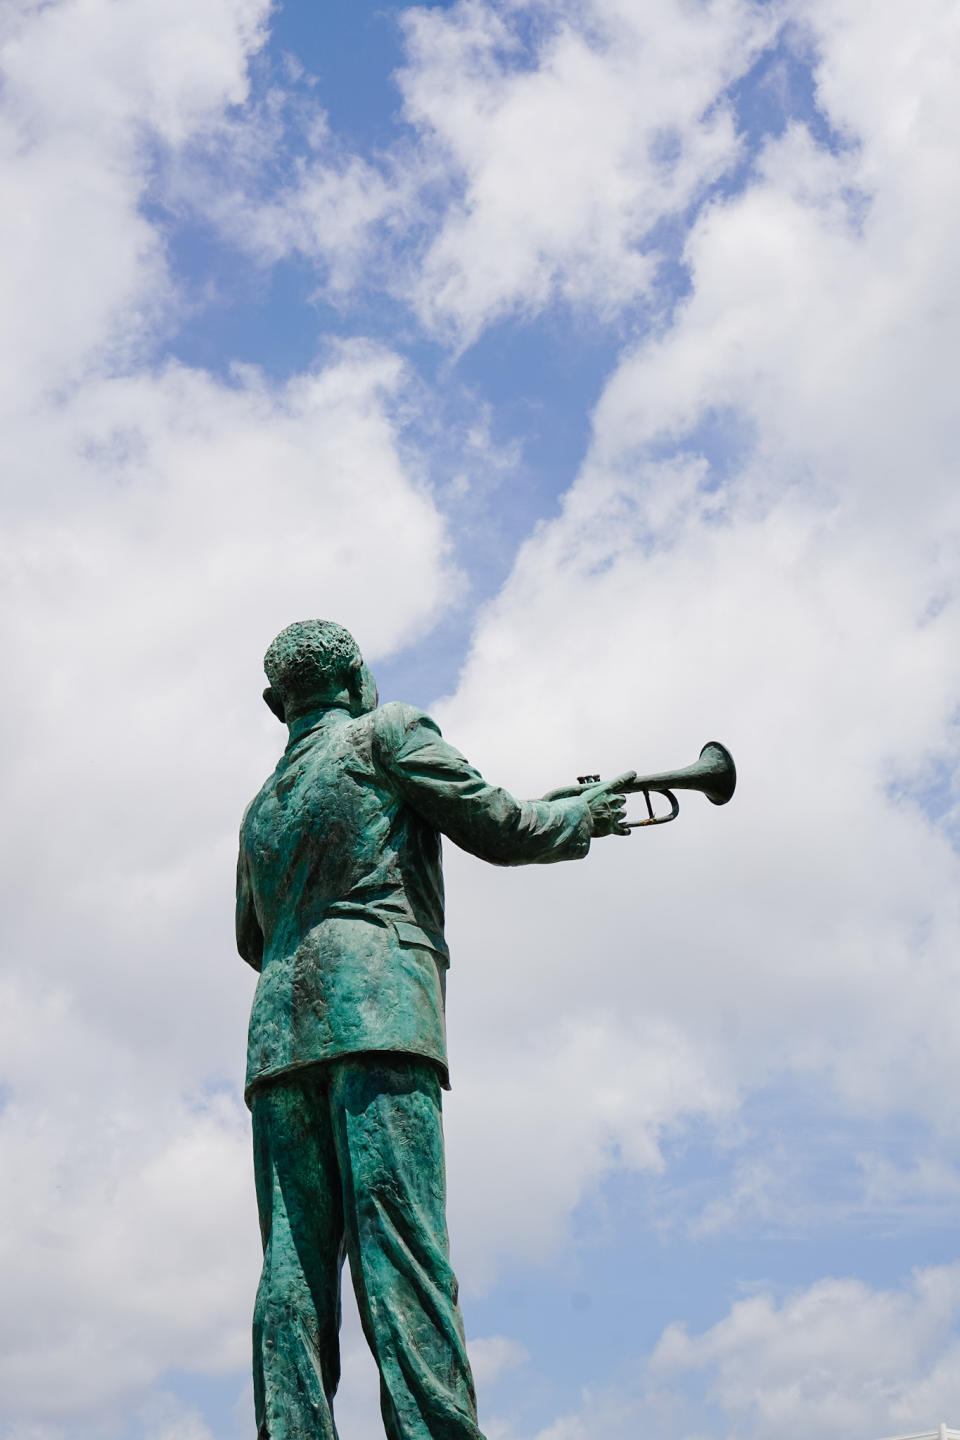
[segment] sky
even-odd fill
[[[588,773],[676,769],[716,737],[737,756],[740,787],[726,810],[689,795],[674,826],[597,842],[577,864],[498,871],[447,846],[451,1093],[444,1099],[452,1241],[486,1440],[863,1440],[960,1423],[960,986],[960,411],[955,398],[960,319],[960,11],[944,0],[467,0],[415,5],[365,0],[9,0],[0,17],[2,623],[8,698],[3,709],[5,943],[0,950],[0,1437],[4,1440],[243,1440],[253,1434],[248,1328],[259,1264],[248,1116],[240,1095],[253,975],[232,950],[232,896],[238,819],[279,756],[285,736],[260,700],[264,648],[290,620],[322,615],[354,631],[387,698],[420,704],[490,779],[530,796]],[[348,1303],[338,1420],[343,1440],[379,1440],[375,1373]]]

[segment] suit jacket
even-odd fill
[[[444,1006],[447,965],[440,832],[483,860],[503,865],[551,862],[585,856],[590,846],[590,816],[583,797],[522,802],[486,782],[458,751],[444,741],[436,724],[424,712],[393,702],[358,718],[335,706],[322,711],[303,733],[294,735],[276,769],[246,811],[241,828],[237,883],[237,942],[240,955],[261,973],[250,1019],[246,1089],[291,1070],[360,1051],[399,1051],[436,1061],[447,1084]]]

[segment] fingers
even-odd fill
[[[630,770],[605,783],[601,788],[611,792],[616,792],[628,785],[637,778],[637,772],[634,770]]]
[[[608,833],[623,836],[629,836],[632,832],[626,823],[625,810],[625,801],[620,797],[615,797],[621,803],[611,804],[607,812],[609,827]]]
[[[622,795],[611,796],[610,818],[611,822],[611,833],[628,836],[632,833],[625,823],[626,800]]]
[[[611,834],[628,835],[632,832],[625,822],[626,797],[616,792],[596,790],[587,797],[592,821],[592,833],[597,837]]]

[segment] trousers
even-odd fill
[[[264,1257],[253,1317],[254,1393],[258,1440],[338,1440],[332,1406],[340,1375],[341,1272],[348,1256],[363,1330],[379,1369],[381,1410],[387,1440],[484,1440],[477,1423],[475,1389],[466,1350],[457,1283],[449,1262],[440,1086],[437,1068],[429,1061],[371,1052],[322,1063],[257,1088],[251,1096],[256,1187]]]

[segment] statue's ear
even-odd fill
[[[268,686],[263,692],[263,698],[271,711],[281,723],[285,723],[285,713],[283,703],[279,695],[273,688]]]
[[[379,697],[373,676],[368,667],[358,656],[351,663],[347,683],[347,687],[351,697],[351,709],[354,714],[368,713],[377,707]]]

